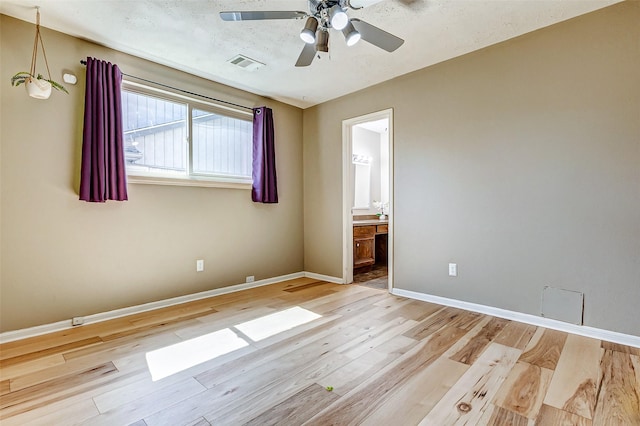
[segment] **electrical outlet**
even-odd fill
[[[196,272],[200,272],[204,271],[204,260],[202,259],[200,259],[196,261]]]
[[[84,317],[73,317],[72,320],[72,326],[76,326],[83,325],[85,320],[84,321]]]
[[[450,276],[454,277],[457,276],[457,264],[455,263],[449,263],[449,276]]]
[[[247,276],[246,279],[246,283],[251,283],[255,281],[255,277],[253,276]]]

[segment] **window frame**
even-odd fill
[[[151,86],[123,79],[121,90],[157,98],[162,100],[184,104],[187,109],[187,170],[185,176],[168,176],[162,173],[127,170],[127,182],[134,184],[148,184],[178,186],[212,187],[238,189],[252,189],[252,177],[246,178],[239,176],[228,176],[193,172],[193,162],[192,115],[194,109],[200,110],[233,118],[252,122],[253,113],[228,106],[223,105]]]

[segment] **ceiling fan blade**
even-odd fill
[[[295,65],[297,67],[302,67],[309,66],[312,62],[316,54],[316,49],[315,44],[309,44],[305,43],[305,45]]]
[[[353,25],[360,34],[362,39],[372,44],[389,52],[392,52],[399,48],[404,42],[404,40],[364,21],[352,17],[351,21]]]
[[[226,12],[220,12],[220,17],[225,21],[236,21],[259,20],[284,19],[299,19],[307,17],[307,13],[299,11],[228,11]]]

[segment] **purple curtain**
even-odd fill
[[[80,191],[80,200],[91,202],[104,202],[108,200],[124,201],[128,199],[127,195],[126,174],[124,157],[121,97],[121,86],[122,74],[117,65],[87,57],[84,123]]]
[[[261,107],[253,109],[253,180],[252,199],[255,202],[270,203],[278,203],[274,139],[273,118],[272,109],[265,107]]]

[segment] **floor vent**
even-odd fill
[[[247,57],[243,55],[238,54],[232,58],[227,61],[233,65],[237,66],[248,71],[254,71],[265,66],[265,64],[257,61],[253,59]]]
[[[542,303],[541,316],[578,325],[583,325],[583,320],[584,294],[580,292],[547,286],[544,286],[542,296]]]

